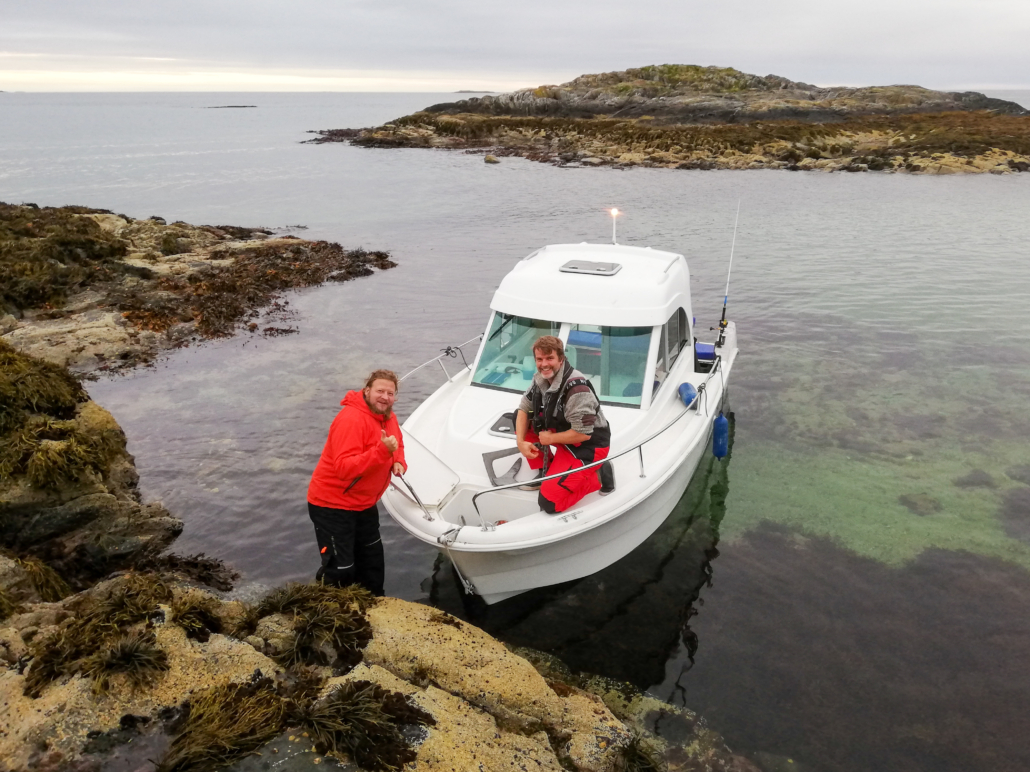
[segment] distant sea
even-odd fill
[[[517,260],[543,244],[609,239],[608,206],[622,209],[620,241],[683,252],[690,265],[698,335],[710,338],[721,311],[735,208],[742,207],[728,304],[742,347],[729,388],[735,438],[730,462],[705,464],[668,523],[636,552],[598,575],[484,610],[461,596],[447,563],[384,517],[390,594],[443,606],[509,642],[552,651],[574,667],[620,678],[697,711],[740,752],[771,770],[956,772],[1030,769],[1025,717],[1030,714],[1030,305],[1030,174],[950,176],[559,168],[508,157],[494,167],[472,153],[301,144],[314,129],[370,126],[456,96],[452,94],[0,94],[0,200],[45,205],[83,204],[141,217],[254,226],[392,252],[398,268],[352,282],[289,293],[299,334],[273,339],[244,335],[174,352],[154,368],[86,384],[126,429],[146,500],[160,499],[187,524],[175,550],[226,558],[243,572],[239,593],[250,597],[279,582],[310,579],[318,559],[304,505],[306,484],[342,395],[376,365],[405,371],[483,330],[493,289]],[[397,410],[404,416],[438,385],[430,375],[405,382]],[[990,93],[1030,107],[1030,91]],[[253,109],[206,109],[236,103]]]
[[[1030,90],[986,90],[981,92],[988,96],[1015,102],[1030,110]]]

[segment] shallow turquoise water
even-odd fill
[[[622,209],[621,241],[682,251],[691,265],[696,317],[704,329],[718,321],[735,207],[742,201],[730,306],[742,343],[730,395],[736,416],[733,461],[700,477],[665,527],[627,560],[574,586],[545,591],[487,611],[463,604],[437,556],[385,521],[391,594],[437,602],[472,618],[504,639],[553,650],[575,666],[623,677],[699,711],[738,749],[771,766],[782,755],[809,769],[1026,769],[1021,722],[1030,707],[1030,652],[1024,627],[1030,610],[1030,517],[1019,469],[1030,464],[1030,345],[1030,175],[931,178],[896,175],[560,169],[510,158],[494,168],[475,155],[302,145],[306,130],[372,124],[445,98],[432,95],[0,95],[0,200],[83,204],[198,223],[309,227],[302,235],[392,251],[400,267],[368,279],[290,294],[300,334],[272,340],[242,337],[178,352],[154,369],[88,385],[127,430],[147,497],[161,499],[187,523],[177,551],[217,554],[244,570],[244,591],[310,575],[316,559],[303,501],[306,483],[341,395],[375,365],[407,369],[482,330],[491,291],[516,260],[542,244],[607,238],[606,206]],[[401,392],[405,412],[437,385],[429,376]],[[975,468],[987,472],[993,488],[955,485]],[[212,104],[257,104],[254,110],[203,110]]]

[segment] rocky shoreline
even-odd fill
[[[826,89],[773,76],[760,77],[725,68],[665,65],[597,75],[585,75],[568,83],[435,105],[376,128],[317,131],[312,143],[347,142],[363,147],[456,149],[498,157],[516,156],[560,166],[654,167],[684,169],[762,169],[939,174],[995,173],[1004,174],[1030,171],[1030,112],[1015,104],[973,92],[940,92],[913,86]]]
[[[337,243],[310,241],[260,228],[197,226],[182,222],[168,224],[160,217],[138,220],[104,210],[76,207],[45,208],[0,203],[0,335],[17,348],[82,373],[123,369],[153,362],[160,352],[209,338],[229,336],[241,330],[271,336],[294,333],[287,301],[280,296],[287,289],[353,279],[395,266],[386,253],[344,249]]]

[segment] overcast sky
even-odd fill
[[[1030,88],[1030,0],[633,0],[527,0],[506,4],[465,0],[181,0],[0,0],[0,91],[214,90],[219,91],[450,91],[458,89],[504,90],[566,81],[578,75],[651,64],[672,63],[729,66],[761,75],[772,73],[819,85],[875,85],[914,83],[934,88]]]

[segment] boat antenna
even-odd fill
[[[731,251],[725,291],[724,296],[724,302],[721,320],[719,324],[719,335],[718,346],[722,347],[725,337],[725,331],[727,324],[726,315],[731,272],[735,246],[735,240],[737,232],[737,228],[739,221],[740,201],[739,198],[731,244]]]
[[[615,245],[617,244],[616,235],[616,224],[617,218],[620,214],[620,212],[617,208],[613,208],[609,211],[612,218],[612,244]]]

